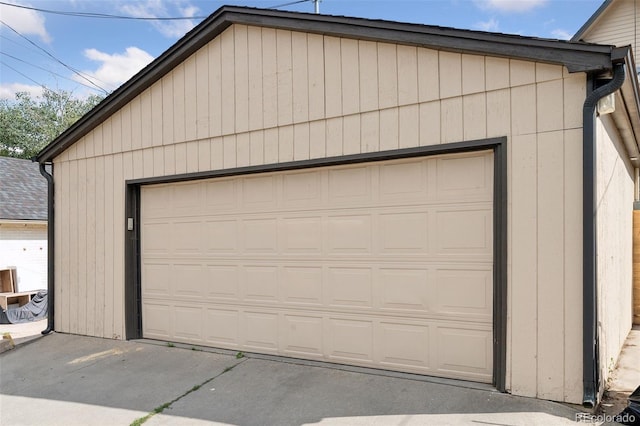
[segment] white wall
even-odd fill
[[[598,318],[600,342],[600,356],[601,384],[605,384],[617,360],[622,346],[630,330],[632,322],[632,223],[634,192],[633,169],[625,152],[624,146],[609,114],[597,119],[597,269],[598,301],[599,305]]]
[[[0,223],[0,268],[13,267],[17,269],[17,280],[16,291],[29,291],[47,288],[47,225],[42,223],[31,224],[17,223]]]

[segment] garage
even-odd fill
[[[315,362],[478,382],[515,395],[593,405],[599,397],[631,313],[631,216],[640,114],[635,66],[630,49],[402,23],[229,6],[220,8],[38,154],[41,167],[54,167],[49,179],[50,255],[50,330],[113,339],[146,339],[187,348],[202,347]]]
[[[141,187],[142,327],[145,338],[322,361],[485,382],[493,380],[493,151],[473,152],[246,175],[146,186]]]

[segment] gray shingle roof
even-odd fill
[[[0,157],[0,219],[17,220],[47,220],[47,180],[39,173],[39,164],[28,160],[5,157]]]

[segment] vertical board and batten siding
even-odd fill
[[[612,3],[601,17],[585,34],[582,39],[588,42],[621,46],[632,45],[633,51],[638,53],[640,45],[637,35],[640,28],[640,7],[635,0],[619,0]]]
[[[600,350],[600,371],[601,383],[607,383],[632,324],[633,254],[633,211],[634,189],[634,170],[627,156],[619,154],[627,152],[610,115],[598,117],[596,130],[597,172],[597,234],[598,248],[597,259],[598,307]]]
[[[233,25],[55,159],[57,209],[56,214],[56,283],[56,299],[57,327],[59,331],[115,338],[124,338],[124,196],[126,179],[177,174],[455,142],[501,136],[508,136],[508,295],[507,388],[515,394],[572,402],[581,402],[582,311],[581,268],[581,179],[582,105],[585,93],[585,74],[569,74],[563,67],[516,60],[444,52],[422,48],[271,29]],[[93,298],[94,310],[75,310],[82,298]],[[77,183],[81,180],[92,195],[78,200]],[[80,269],[78,253],[82,247],[88,261]],[[87,236],[95,224],[95,236]]]

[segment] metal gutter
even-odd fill
[[[596,165],[596,128],[595,113],[597,104],[600,99],[620,89],[625,80],[625,63],[617,63],[613,69],[613,78],[606,84],[593,90],[595,82],[594,76],[590,76],[587,90],[590,91],[583,105],[583,405],[590,407],[595,407],[599,388],[599,360],[597,324],[597,233]]]
[[[48,181],[48,225],[47,229],[48,237],[48,272],[47,287],[48,309],[47,316],[48,320],[46,329],[41,332],[44,335],[48,334],[54,330],[54,310],[55,295],[54,278],[55,269],[54,260],[54,240],[55,234],[54,227],[55,223],[54,208],[54,180],[52,175],[46,171],[44,163],[39,163],[39,169],[41,174]],[[51,164],[52,171],[53,173],[53,164]]]

